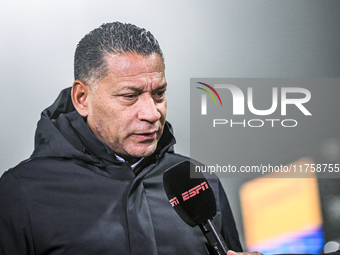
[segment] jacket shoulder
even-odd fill
[[[34,247],[31,232],[30,218],[24,191],[17,177],[11,171],[7,171],[2,176],[0,180],[0,230],[0,254],[33,254]]]

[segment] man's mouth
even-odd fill
[[[146,132],[142,132],[136,133],[133,135],[138,138],[138,139],[142,141],[153,140],[157,137],[157,131],[150,131]]]

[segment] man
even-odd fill
[[[174,153],[173,148],[175,141],[170,124],[166,120],[167,103],[165,93],[167,86],[164,71],[163,55],[158,43],[151,33],[133,25],[116,22],[103,25],[86,35],[78,44],[75,55],[75,79],[72,88],[63,90],[53,105],[43,111],[36,133],[35,142],[35,149],[31,157],[3,175],[0,182],[0,254],[12,255],[21,254],[148,254],[209,254],[205,238],[198,227],[193,228],[185,224],[171,207],[163,189],[162,176],[164,171],[187,158]],[[211,184],[215,192],[219,210],[214,220],[225,239],[229,248],[238,251],[242,250],[228,201],[218,179],[212,179]]]

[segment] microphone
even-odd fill
[[[190,169],[195,169],[195,164],[189,161],[183,161],[164,172],[163,177],[164,188],[170,203],[182,220],[192,227],[198,225],[207,239],[213,251],[217,255],[227,255],[228,248],[222,236],[217,231],[212,219],[216,214],[216,200],[212,189],[209,183],[202,173],[195,173],[199,178],[190,178]]]

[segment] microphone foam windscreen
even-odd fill
[[[195,164],[189,161],[185,161],[178,164],[164,172],[163,177],[164,188],[170,203],[181,218],[188,224],[193,227],[201,223],[206,223],[208,219],[212,219],[212,217],[216,215],[216,200],[212,188],[203,174],[198,178],[190,178],[190,168],[195,169]]]

